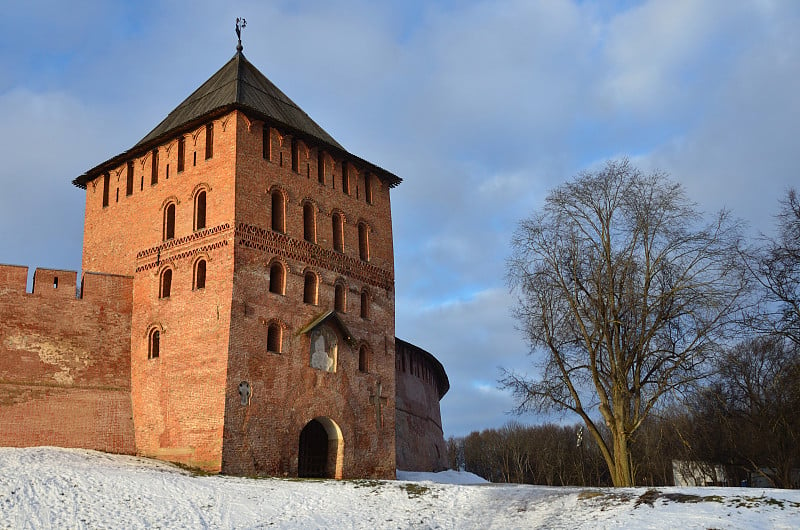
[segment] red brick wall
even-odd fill
[[[175,238],[192,235],[194,215],[193,193],[199,184],[206,183],[213,189],[207,194],[208,226],[213,226],[223,219],[232,219],[232,172],[234,141],[233,127],[227,127],[230,114],[214,120],[214,157],[205,160],[205,123],[185,133],[185,171],[177,172],[178,134],[158,146],[158,183],[151,185],[152,155],[150,151],[132,158],[134,170],[134,184],[132,196],[126,195],[127,160],[110,172],[109,206],[102,207],[104,179],[101,174],[87,184],[83,248],[83,270],[132,275],[137,265],[136,257],[138,252],[155,246],[162,242],[163,230],[163,208],[166,200],[176,200]]]
[[[397,387],[396,405],[397,469],[409,471],[439,471],[447,468],[447,454],[442,431],[439,401],[442,382],[438,373],[439,368],[428,359],[429,354],[412,345],[407,346],[401,341],[397,341],[396,383]]]
[[[24,293],[25,267],[0,266],[0,446],[59,445],[131,454],[135,452],[130,394],[130,366],[131,278],[87,273],[84,278],[84,299],[75,299],[75,272],[38,269],[33,276],[38,279],[34,293]],[[52,280],[54,274],[59,277],[58,288],[54,290]]]
[[[311,420],[318,417],[330,418],[342,430],[344,449],[341,465],[342,477],[394,477],[394,298],[392,237],[388,187],[373,177],[373,204],[367,204],[363,194],[363,175],[351,167],[351,195],[341,192],[341,163],[328,157],[328,175],[323,186],[317,181],[317,150],[300,147],[299,172],[291,171],[291,137],[272,129],[272,160],[262,158],[262,124],[243,117],[238,122],[237,177],[236,250],[223,455],[223,472],[241,474],[296,475],[298,467],[298,443],[301,430]],[[336,373],[323,372],[310,366],[310,339],[299,332],[316,317],[333,308],[334,282],[343,280],[347,287],[347,311],[338,315],[356,340],[352,346],[339,334]],[[278,188],[286,194],[286,233],[278,235],[271,230],[271,190]],[[303,241],[303,200],[313,199],[316,209],[316,244]],[[333,253],[331,213],[339,210],[345,217],[344,254]],[[278,259],[286,269],[285,294],[269,293],[269,264]],[[311,270],[320,278],[317,306],[303,303],[304,271]],[[359,261],[357,222],[364,221],[370,224],[370,263]],[[283,328],[282,353],[268,353],[266,343],[268,323],[279,322]],[[379,381],[388,400],[383,409],[383,426],[378,426],[375,407],[370,401]],[[368,345],[372,362],[368,373],[358,372],[358,349],[361,344]],[[361,290],[365,288],[370,292],[371,308],[369,320],[360,317]],[[242,405],[237,385],[245,380],[253,387],[249,405]]]
[[[12,265],[4,265],[0,264],[0,294],[17,293],[25,293],[27,283],[28,267]]]
[[[176,140],[164,145],[173,147],[170,154],[161,146],[160,165],[169,160],[171,176],[127,200],[134,205],[142,232],[131,244],[139,245],[124,255],[139,256],[130,260],[135,269],[132,332],[132,393],[137,449],[140,454],[181,462],[213,471],[221,469],[225,388],[233,271],[234,173],[236,116],[230,114],[214,120],[214,158],[205,160],[205,124],[197,126],[196,149],[190,132],[186,134],[186,164],[184,172],[176,173]],[[207,191],[207,229],[193,231],[194,195],[201,184]],[[171,198],[177,198],[175,239],[162,243],[163,204]],[[199,258],[207,261],[206,288],[193,290],[194,265]],[[160,330],[160,357],[148,360],[148,331],[154,327]],[[159,299],[160,275],[166,267],[172,270],[171,295],[167,298]],[[84,256],[84,261],[105,262],[101,252],[96,258]],[[192,164],[195,148],[197,152],[197,166]],[[127,223],[123,210],[121,224]]]

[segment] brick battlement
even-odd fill
[[[132,286],[132,277],[102,273],[88,272],[84,274],[79,298],[77,288],[77,271],[60,269],[38,268],[34,271],[33,289],[31,293],[27,292],[28,266],[0,264],[0,295],[18,294],[65,300],[83,299],[95,302],[100,301],[114,305],[122,308],[127,307],[129,312]]]

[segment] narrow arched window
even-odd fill
[[[106,208],[109,204],[109,196],[110,180],[110,176],[108,172],[103,175],[103,189],[102,206]]]
[[[272,192],[271,199],[271,205],[272,209],[271,216],[271,226],[272,230],[280,232],[285,232],[285,203],[284,196],[280,191],[276,190]]]
[[[206,139],[205,148],[205,158],[209,159],[213,157],[213,142],[214,132],[213,123],[206,124],[206,132],[205,141]]]
[[[314,243],[316,242],[316,232],[315,211],[314,204],[310,202],[306,202],[303,206],[304,226],[304,240]]]
[[[369,371],[370,358],[369,353],[369,349],[364,345],[362,345],[359,350],[359,371],[365,373]]]
[[[267,351],[275,353],[281,353],[282,349],[282,329],[280,325],[274,322],[269,324],[268,328],[267,339]]]
[[[370,315],[370,300],[369,293],[365,288],[361,293],[361,303],[360,314],[361,318],[365,319],[369,319]]]
[[[334,212],[332,215],[333,246],[333,249],[338,252],[344,252],[343,220],[341,214]]]
[[[201,259],[196,262],[194,269],[194,276],[193,289],[204,289],[206,282],[206,260]]]
[[[134,170],[133,161],[128,161],[127,165],[126,184],[126,195],[129,196],[133,194],[134,178]]]
[[[160,353],[160,331],[154,328],[150,331],[148,339],[148,358],[153,359],[158,358]]]
[[[317,154],[317,169],[318,183],[325,185],[325,156],[324,152],[320,149]]]
[[[314,273],[310,272],[306,272],[304,279],[304,297],[303,301],[307,304],[316,305],[317,303],[318,284],[317,277]]]
[[[264,124],[262,132],[262,157],[267,160],[271,162],[272,154],[272,149],[271,140],[270,127]]]
[[[275,261],[270,267],[270,277],[269,290],[270,292],[283,295],[284,294],[285,280],[285,275],[283,265],[279,262]]]
[[[346,289],[344,285],[338,282],[335,286],[335,293],[334,306],[335,310],[342,313],[346,312]]]
[[[341,165],[342,181],[342,191],[346,194],[350,195],[350,190],[348,169],[348,165],[346,161],[342,161]]]
[[[297,139],[293,138],[291,142],[291,167],[294,172],[299,172],[299,147]]]
[[[369,232],[367,224],[362,222],[358,224],[359,246],[359,256],[362,261],[369,261],[369,238],[368,234]]]
[[[160,280],[159,298],[169,298],[171,293],[172,273],[171,269],[167,268],[162,272]]]
[[[159,164],[158,155],[158,148],[152,150],[151,159],[151,185],[156,185],[158,182],[158,162]]]
[[[365,172],[364,177],[364,187],[365,199],[368,204],[373,204],[372,180],[372,176],[369,172]]]
[[[195,202],[195,216],[194,214],[195,223],[194,230],[200,230],[206,228],[206,191],[201,191],[196,195]]]
[[[175,235],[175,204],[170,202],[165,209],[164,214],[163,241],[165,241],[173,239]]]
[[[177,163],[177,171],[180,172],[184,171],[185,165],[185,137],[181,136],[178,140]]]

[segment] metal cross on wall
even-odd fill
[[[382,407],[387,404],[388,398],[382,395],[382,383],[378,381],[377,385],[377,389],[376,393],[372,394],[369,399],[370,403],[376,407],[376,424],[379,429],[383,427]]]

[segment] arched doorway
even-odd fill
[[[321,478],[342,478],[342,467],[343,441],[341,431],[337,424],[329,418],[319,417],[308,422],[301,432],[299,438],[298,477]]]

